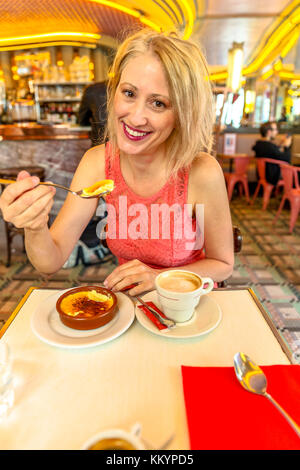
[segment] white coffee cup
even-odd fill
[[[214,288],[214,282],[212,279],[205,277],[201,277],[197,274],[186,270],[169,270],[161,273],[155,278],[155,284],[159,300],[163,313],[169,318],[173,320],[177,323],[182,323],[191,319],[202,295],[209,293]]]

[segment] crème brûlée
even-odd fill
[[[83,189],[82,192],[82,197],[87,197],[96,196],[103,193],[109,193],[113,191],[114,187],[114,181],[110,179],[106,179],[98,182],[89,187]]]
[[[99,313],[107,311],[113,304],[114,301],[111,295],[107,295],[99,293],[94,290],[90,291],[80,291],[69,295],[62,300],[60,306],[61,310],[66,314],[72,316],[84,317],[88,318],[98,314]]]
[[[61,295],[57,301],[56,308],[63,324],[71,328],[82,330],[88,330],[98,328],[107,324],[116,316],[118,300],[116,295],[111,291],[105,288],[98,286],[85,286],[72,289]]]

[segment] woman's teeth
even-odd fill
[[[125,124],[125,128],[128,133],[129,134],[135,137],[142,137],[148,134],[148,132],[142,132],[134,131],[131,129]]]

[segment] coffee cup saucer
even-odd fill
[[[177,339],[186,339],[196,337],[207,334],[215,329],[220,323],[222,319],[222,312],[220,307],[213,297],[213,292],[205,295],[201,296],[200,300],[191,319],[186,322],[180,323],[176,323],[176,327],[172,329],[167,329],[159,330],[151,320],[145,315],[143,311],[136,306],[135,309],[135,314],[138,321],[141,325],[149,331],[160,336]],[[142,297],[145,302],[151,301],[159,306],[157,291],[155,290],[149,292]]]

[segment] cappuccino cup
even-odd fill
[[[205,277],[201,277],[197,274],[189,271],[181,270],[169,270],[161,273],[155,278],[155,284],[158,296],[158,299],[163,312],[168,318],[173,320],[177,323],[182,323],[191,319],[202,295],[209,293],[214,288],[214,282],[212,279]]]

